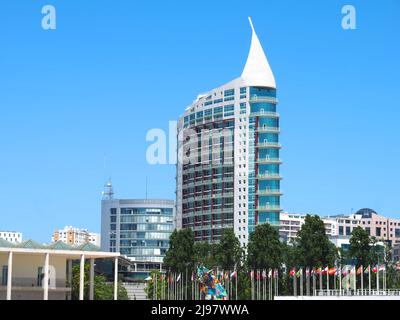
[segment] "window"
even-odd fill
[[[8,266],[3,266],[2,269],[2,283],[1,281],[2,286],[6,286],[7,285],[8,275]]]
[[[350,235],[351,234],[351,230],[350,226],[346,226],[346,235]]]
[[[377,237],[381,236],[381,228],[380,227],[376,227],[376,236],[379,236]]]

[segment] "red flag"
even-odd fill
[[[328,273],[328,267],[325,267],[322,271],[323,276],[324,275]]]
[[[294,277],[296,273],[296,269],[294,268],[293,267],[290,271],[290,276],[293,277]]]
[[[372,270],[373,273],[377,273],[378,272],[378,268],[375,266]]]
[[[320,274],[322,272],[322,268],[317,268],[315,271],[316,274]]]
[[[357,275],[360,275],[363,271],[363,269],[361,265],[357,270]]]
[[[328,272],[330,276],[331,275],[335,275],[337,270],[336,267],[332,267],[334,268],[330,268]]]

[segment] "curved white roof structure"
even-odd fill
[[[250,16],[249,20],[252,30],[252,34],[251,45],[247,61],[243,71],[241,77],[248,86],[263,86],[267,87],[276,88],[275,79],[263,49],[255,31]]]

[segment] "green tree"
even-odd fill
[[[114,287],[112,284],[108,284],[104,276],[95,274],[94,279],[94,300],[114,300]],[[73,300],[78,300],[79,298],[80,265],[74,265],[72,271],[72,281],[71,288],[72,290],[71,295]],[[84,299],[87,300],[89,299],[89,287],[90,265],[85,263],[84,271],[85,275],[84,282]],[[118,284],[118,300],[128,300],[128,295],[126,290],[120,281]]]
[[[324,224],[320,217],[315,215],[316,216],[306,215],[304,224],[301,227],[294,242],[296,253],[296,258],[298,265],[303,266],[313,267],[329,265],[333,265],[337,256],[337,250],[334,244],[331,242],[326,234]]]
[[[218,266],[223,269],[227,270],[232,270],[240,265],[243,254],[243,250],[237,237],[236,237],[233,229],[225,229],[220,241],[217,246],[217,253],[216,258]]]
[[[265,224],[257,225],[254,232],[250,234],[248,246],[248,250],[247,261],[249,267],[255,269],[259,269],[280,268],[283,261],[283,246],[279,239],[279,234],[277,228],[273,227],[267,223]]]
[[[194,236],[193,231],[189,228],[184,228],[186,229],[176,230],[171,234],[169,248],[164,259],[165,267],[173,272],[180,272],[184,273],[188,268],[189,270],[193,269],[194,261]]]
[[[208,268],[212,268],[216,266],[217,264],[216,260],[217,250],[217,244],[213,244],[206,242],[199,242],[194,244],[194,266],[202,264],[208,267]]]
[[[361,266],[359,265],[368,266],[371,262],[371,240],[369,236],[368,232],[359,226],[353,229],[350,239],[350,243],[348,252],[349,256],[355,260],[356,265]]]

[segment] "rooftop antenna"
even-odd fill
[[[111,179],[111,176],[106,184],[105,183],[103,194],[103,200],[112,200],[114,196],[114,192]]]

